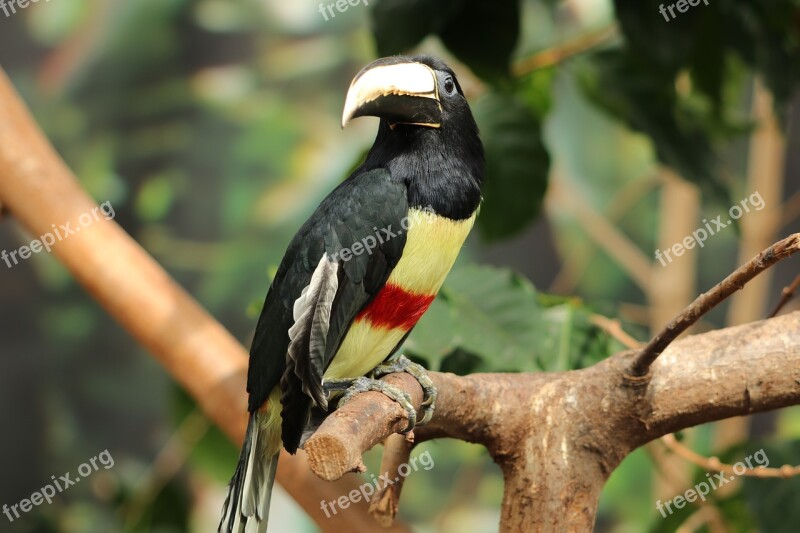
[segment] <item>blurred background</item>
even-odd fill
[[[404,349],[429,368],[454,372],[563,370],[587,366],[625,347],[608,332],[602,317],[617,319],[639,341],[736,267],[770,244],[800,229],[800,155],[795,102],[800,72],[800,3],[793,0],[711,0],[666,21],[656,3],[601,0],[377,0],[323,4],[309,0],[55,0],[0,12],[0,63],[63,158],[97,202],[113,205],[116,221],[247,347],[263,298],[289,239],[322,198],[357,164],[374,139],[376,121],[364,118],[342,131],[339,118],[349,80],[362,66],[378,56],[412,50],[440,54],[454,67],[472,104],[487,148],[488,176],[480,220],[446,286]],[[0,262],[0,501],[10,506],[107,449],[115,464],[12,522],[0,515],[0,531],[213,531],[238,450],[208,422],[170,378],[78,285],[52,256],[40,254],[11,268]],[[791,531],[800,520],[798,480],[743,479],[727,485],[702,506],[689,506],[663,519],[654,504],[682,493],[705,475],[656,442],[631,454],[613,475],[603,494],[596,531]],[[400,517],[416,531],[496,532],[503,487],[501,474],[482,448],[453,440],[422,444],[416,453],[429,451],[436,467],[410,474],[403,491]],[[791,409],[694,428],[678,437],[698,452],[736,462],[764,447],[773,466],[800,463],[800,409]],[[696,332],[765,318],[800,270],[797,258],[779,264],[706,317]],[[664,264],[654,254],[676,244],[747,197],[754,208],[699,246]],[[269,531],[317,531],[314,525],[288,496],[277,490]],[[0,250],[14,250],[33,239],[7,213],[0,221]],[[366,458],[371,473],[378,472],[380,449]],[[795,300],[781,312],[800,308]]]

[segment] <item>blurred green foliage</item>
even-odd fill
[[[464,374],[472,372],[563,371],[588,366],[624,348],[605,332],[590,323],[590,311],[578,300],[548,297],[539,294],[529,281],[509,271],[483,266],[471,265],[456,269],[449,277],[446,285],[407,343],[407,349],[428,363],[429,367]],[[477,357],[471,360],[466,354]]]

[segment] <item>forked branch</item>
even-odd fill
[[[641,350],[631,366],[630,373],[633,377],[640,377],[647,374],[651,365],[659,356],[669,344],[704,315],[741,288],[749,281],[781,260],[790,256],[800,250],[800,233],[796,233],[769,247],[727,277],[710,290],[701,295],[677,316]]]

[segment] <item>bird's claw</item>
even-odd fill
[[[339,399],[337,408],[341,407],[355,396],[363,392],[374,391],[381,392],[401,405],[408,414],[408,425],[401,433],[408,434],[418,425],[423,425],[429,422],[435,410],[435,403],[438,392],[424,367],[411,361],[402,354],[373,369],[368,377],[362,377],[354,379],[332,379],[323,381],[323,388],[329,399],[331,395],[341,392],[345,393]],[[417,423],[417,412],[414,408],[409,393],[378,379],[389,374],[402,372],[410,374],[419,382],[423,390],[423,402],[420,409],[425,413]]]
[[[398,403],[407,411],[408,421],[407,427],[401,433],[405,434],[411,431],[416,425],[416,421],[417,413],[412,404],[410,395],[404,391],[385,382],[368,377],[361,377],[352,381],[352,384],[344,393],[338,403],[338,408],[340,408],[358,394],[365,392],[374,391],[380,392],[387,396]]]
[[[438,393],[437,389],[428,375],[426,369],[420,365],[413,362],[401,354],[372,370],[371,376],[376,379],[392,373],[397,373],[404,372],[413,376],[419,383],[423,390],[423,402],[421,406],[421,410],[424,414],[416,425],[422,425],[427,424],[432,418],[435,408],[435,403]],[[413,428],[413,424],[410,427],[406,432]]]

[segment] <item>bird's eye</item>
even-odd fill
[[[456,89],[456,87],[454,81],[451,77],[447,77],[444,82],[444,89],[446,93],[446,94],[451,95],[455,93]]]

